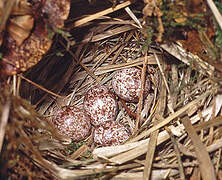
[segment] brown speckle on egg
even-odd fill
[[[120,144],[124,142],[129,139],[130,135],[130,133],[128,129],[118,122],[116,121],[110,121],[106,123],[99,126],[95,128],[94,135],[94,142],[96,146],[115,146]]]
[[[56,110],[54,116],[53,114],[52,122],[59,133],[66,136],[70,138],[74,141],[77,142],[83,140],[89,136],[90,134],[91,126],[89,118],[86,116],[83,110],[73,106],[65,106],[61,108],[59,108]]]
[[[142,71],[140,69],[133,67],[131,68],[126,68],[115,72],[112,82],[113,89],[118,96],[126,101],[131,102],[136,102],[138,101],[141,90],[141,86],[142,84],[141,79],[141,75]],[[148,92],[150,88],[150,82],[147,78],[145,82],[144,95],[148,94]]]
[[[104,122],[111,121],[115,119],[117,113],[118,107],[115,97],[111,91],[107,88],[104,86],[96,86],[94,87],[93,87],[86,92],[84,99],[84,108],[87,114],[90,118],[91,119],[91,123],[95,126],[97,126],[104,123]]]

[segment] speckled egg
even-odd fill
[[[120,144],[124,142],[129,139],[130,135],[130,133],[128,129],[118,122],[116,121],[110,121],[95,128],[94,134],[94,142],[96,146],[115,146]]]
[[[85,111],[90,118],[91,120],[91,124],[95,126],[97,126],[103,124],[104,122],[116,120],[115,119],[117,113],[118,107],[115,97],[111,91],[107,88],[104,86],[96,86],[94,87],[93,87],[86,92],[84,99],[84,107]]]
[[[70,138],[74,141],[77,142],[83,140],[90,135],[91,126],[89,117],[86,115],[85,114],[84,110],[73,106],[64,106],[64,107],[56,109],[56,110],[52,118],[52,122],[60,134],[65,135]]]
[[[139,97],[141,90],[141,75],[142,71],[140,69],[133,67],[131,68],[126,68],[115,72],[114,76],[112,80],[112,84],[114,92],[121,98],[129,102],[138,102]],[[147,78],[145,82],[144,95],[148,94],[150,87],[150,80]]]

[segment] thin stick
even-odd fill
[[[127,1],[125,2],[120,4],[113,8],[112,7],[105,10],[92,15],[86,17],[76,21],[75,23],[74,21],[74,27],[77,27],[84,24],[88,22],[96,19],[100,17],[116,11],[120,9],[124,8],[130,5],[131,4],[133,3],[131,1]]]
[[[222,15],[220,13],[212,0],[207,0],[207,2],[216,19],[222,31]]]
[[[120,100],[122,104],[122,105],[125,109],[130,117],[135,118],[136,118],[137,114],[136,116],[136,113],[132,112],[127,106],[124,100],[120,98]]]
[[[21,74],[17,74],[17,76],[25,80],[31,84],[46,92],[49,94],[51,94],[51,95],[59,98],[63,98],[63,97],[51,91],[36,83],[26,78],[22,75]]]
[[[6,126],[8,122],[9,113],[10,109],[10,101],[7,101],[3,108],[2,113],[0,125],[0,153],[2,148],[2,147],[4,139]]]

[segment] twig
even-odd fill
[[[86,17],[79,20],[75,22],[74,23],[74,27],[77,27],[84,24],[88,22],[96,19],[100,17],[116,11],[120,9],[124,8],[130,5],[131,4],[133,3],[131,1],[127,1],[125,2],[120,4],[113,8],[112,7],[105,10],[92,15]]]
[[[187,132],[188,133],[195,148],[195,152],[198,160],[202,178],[203,180],[207,180],[211,179],[212,180],[216,180],[216,178],[215,171],[208,153],[205,146],[204,145],[201,141],[197,134],[196,134],[195,130],[192,125],[188,116],[183,117],[181,120]]]
[[[222,17],[220,13],[212,0],[207,0],[207,2],[215,17],[222,31]]]
[[[132,112],[128,107],[123,99],[120,98],[120,100],[123,106],[127,112],[130,117],[135,118],[136,118],[136,113]]]
[[[2,147],[4,139],[6,126],[8,121],[9,114],[10,108],[10,101],[7,101],[2,110],[2,114],[0,124],[0,153],[2,148]]]

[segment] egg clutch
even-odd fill
[[[79,142],[87,138],[91,133],[92,126],[94,130],[92,133],[93,137],[93,141],[96,146],[107,146],[118,145],[128,140],[132,132],[126,127],[115,119],[118,113],[118,109],[117,96],[122,99],[128,102],[138,102],[142,84],[141,79],[141,70],[137,68],[133,67],[131,68],[126,68],[115,72],[115,74],[112,80],[113,92],[104,85],[98,85],[91,88],[86,92],[84,97],[83,104],[83,108],[78,108],[71,105],[55,109],[52,116],[51,121],[60,134],[65,135],[70,138],[75,142]],[[150,87],[150,80],[147,78],[145,82],[144,95],[148,94]]]

